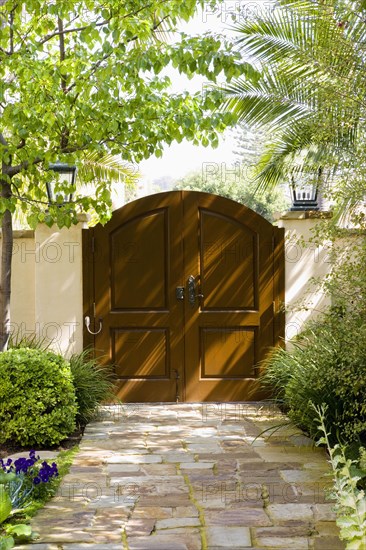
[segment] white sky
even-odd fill
[[[158,178],[164,177],[179,178],[192,171],[201,170],[203,163],[225,163],[230,167],[234,162],[233,150],[235,143],[230,131],[220,136],[220,144],[218,148],[193,146],[189,141],[183,141],[179,144],[174,142],[171,146],[165,146],[162,158],[153,157],[140,163],[139,170],[141,174],[142,182],[149,183]],[[239,2],[225,2],[218,12],[214,15],[208,6],[187,24],[182,25],[180,30],[189,34],[197,35],[207,32],[214,32],[218,33],[224,31],[228,36],[228,26],[231,22],[230,15],[231,11]],[[178,73],[170,73],[170,78],[174,74],[173,91],[188,90],[192,92],[199,90],[206,81],[203,77],[196,77],[190,80]]]

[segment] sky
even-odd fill
[[[181,178],[189,172],[205,169],[205,163],[225,164],[230,167],[235,161],[233,150],[235,143],[232,133],[229,131],[220,136],[220,143],[218,148],[195,146],[188,142],[174,143],[170,146],[165,145],[163,156],[159,158],[153,157],[140,163],[139,170],[142,182],[148,184],[159,178]],[[206,32],[225,32],[227,37],[229,33],[228,27],[231,22],[231,10],[239,3],[227,1],[213,13],[208,5],[191,21],[181,26],[180,30],[189,34],[202,34]],[[196,77],[191,80],[174,72],[170,76],[173,81],[172,90],[176,92],[186,90],[193,92],[201,89],[205,81],[203,77]]]

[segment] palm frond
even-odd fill
[[[97,152],[88,152],[81,158],[78,164],[78,181],[82,185],[93,180],[101,181],[106,180],[110,181],[123,182],[127,185],[133,186],[139,180],[139,174],[136,167],[123,161],[119,157],[108,154],[100,154]]]
[[[250,125],[262,125],[277,126],[280,124],[285,124],[291,118],[304,119],[309,116],[310,112],[309,108],[303,103],[297,101],[289,96],[289,94],[285,97],[278,92],[279,87],[275,87],[270,83],[270,79],[263,79],[254,84],[243,79],[239,79],[231,84],[221,89],[227,98],[223,106],[223,110],[232,112],[238,117],[239,122],[244,122]]]
[[[322,167],[332,165],[331,173],[340,161],[335,156],[333,148],[326,144],[316,144],[312,142],[311,137],[304,140],[303,145],[294,146],[291,142],[290,138],[286,139],[286,135],[272,141],[266,148],[257,166],[255,176],[255,180],[259,189],[273,188],[280,183],[289,182],[291,176],[299,177],[300,179],[305,175],[310,178],[315,176]],[[327,168],[326,173],[330,172]]]
[[[308,17],[300,20],[290,9],[278,7],[275,12],[271,13],[270,17],[253,21],[248,20],[233,27],[238,34],[237,45],[242,53],[254,58],[263,63],[276,63],[280,62],[285,58],[291,58],[294,60],[299,60],[304,44],[308,43],[314,35],[314,28],[316,25],[316,15],[308,14]]]

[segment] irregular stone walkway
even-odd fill
[[[294,549],[335,550],[345,547],[338,538],[331,504],[326,500],[324,491],[332,483],[324,450],[313,448],[311,442],[292,426],[283,427],[269,437],[269,432],[259,435],[265,429],[284,420],[276,406],[246,403],[208,404],[135,404],[102,408],[100,419],[88,425],[70,473],[64,478],[58,494],[33,520],[32,526],[40,535],[40,542],[32,546],[32,550],[118,550],[169,550],[278,549],[287,550]]]

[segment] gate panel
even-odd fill
[[[123,224],[109,235],[111,286],[111,311],[116,312],[126,310],[163,310],[168,308],[169,262],[169,245],[168,210],[165,208],[149,214],[139,216]]]
[[[256,234],[229,217],[207,210],[200,210],[200,244],[201,288],[204,299],[202,303],[202,310],[251,310],[255,308],[258,301],[257,272],[257,251]]]

